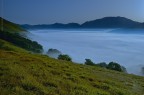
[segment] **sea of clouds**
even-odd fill
[[[107,62],[107,63],[112,61],[117,62],[122,65],[126,67],[128,72],[131,73],[135,74],[142,75],[141,71],[141,67],[143,67],[144,65],[144,34],[138,33],[140,32],[131,33],[128,31],[123,29],[122,32],[110,32],[116,29],[113,29],[65,29],[49,29],[47,30],[30,30],[28,34],[27,32],[27,37],[32,40],[36,41],[42,45],[44,49],[44,53],[45,53],[51,48],[57,49],[63,53],[64,54],[68,54],[72,58],[74,62],[80,63],[84,63],[85,62],[85,58],[90,58],[93,62],[97,63],[102,62]]]

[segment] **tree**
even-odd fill
[[[62,60],[71,61],[72,61],[71,57],[68,55],[64,54],[60,54],[58,57],[58,59]]]
[[[106,68],[107,66],[106,62],[102,62],[95,65]]]
[[[122,72],[123,71],[121,65],[117,64],[119,63],[114,62],[110,62],[107,67],[109,69],[118,71]]]
[[[89,59],[84,59],[86,60],[85,64],[88,65],[95,65],[94,62],[93,62]]]

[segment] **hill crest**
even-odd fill
[[[58,23],[50,24],[34,25],[21,25],[23,28],[28,29],[42,29],[57,28],[61,28],[65,29],[72,28],[144,28],[144,24],[136,21],[134,21],[130,19],[123,17],[117,16],[119,17],[106,17],[99,19],[88,21],[87,21],[80,25],[81,24],[75,23],[70,23],[66,24]]]

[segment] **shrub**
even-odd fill
[[[102,62],[95,65],[106,68],[107,66],[108,65],[104,62]]]
[[[64,54],[60,54],[58,57],[58,59],[62,60],[71,61],[72,61],[71,57],[68,55]]]
[[[121,67],[122,66],[115,62],[110,62],[107,67],[109,69],[119,71],[123,71]]]
[[[91,61],[91,59],[84,59],[86,60],[85,64],[88,65],[95,65],[94,62]]]

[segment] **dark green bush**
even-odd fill
[[[63,54],[65,55],[61,54],[58,56],[58,59],[62,60],[71,61],[72,61],[71,57],[69,55]]]
[[[91,61],[91,59],[85,59],[85,64],[88,65],[95,65],[94,62]]]
[[[117,64],[119,63],[114,62],[110,62],[107,67],[109,69],[118,71],[122,72],[123,70],[122,71],[121,65]]]
[[[107,66],[106,62],[102,62],[95,65],[106,68]]]
[[[95,64],[95,63],[90,60],[92,59],[85,59],[86,61],[85,60],[85,65],[97,66],[101,67],[112,70],[123,72],[127,73],[127,71],[125,67],[120,65],[121,64],[119,64],[115,62],[111,62],[108,64],[105,63],[107,62],[103,62]]]

